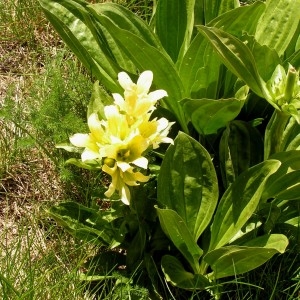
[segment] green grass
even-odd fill
[[[0,2],[0,299],[95,299],[94,294],[98,294],[98,299],[147,299],[147,292],[143,288],[125,283],[117,285],[110,278],[97,284],[93,283],[84,286],[80,280],[81,265],[95,250],[88,246],[74,240],[48,217],[46,209],[62,199],[78,201],[89,205],[92,197],[96,198],[99,187],[99,179],[96,174],[63,165],[69,154],[54,148],[56,143],[65,142],[72,133],[86,131],[86,106],[89,100],[92,83],[90,77],[70,52],[64,46],[45,19],[36,0],[13,0]],[[266,264],[254,271],[220,283],[222,299],[284,299],[288,300],[299,299],[300,283],[299,249],[292,247],[287,253],[275,257]],[[164,291],[165,299],[213,299],[207,292],[181,292],[170,286],[168,290]],[[132,1],[118,1],[145,18],[150,19],[149,0]]]

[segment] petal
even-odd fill
[[[82,152],[81,157],[81,158],[83,162],[88,160],[92,160],[100,158],[101,160],[101,157],[99,153],[89,149],[86,149]]]
[[[117,166],[122,170],[120,171],[124,172],[128,171],[131,167],[132,168],[128,163],[124,162],[122,162],[118,161],[117,164]]]
[[[80,147],[86,147],[91,141],[89,134],[84,134],[79,133],[75,134],[69,138],[70,142],[75,146]]]
[[[93,113],[89,116],[88,121],[88,126],[94,138],[98,141],[100,141],[104,139],[104,138],[105,133],[102,127],[102,125],[101,121],[99,121],[98,115],[95,113]]]
[[[113,93],[112,95],[114,99],[114,103],[120,107],[122,111],[124,109],[123,106],[124,108],[125,101],[123,97],[121,95],[117,93]]]
[[[120,197],[121,195],[121,200],[124,204],[129,205],[130,203],[131,196],[130,193],[129,188],[125,185],[124,184],[119,192]]]
[[[129,88],[130,88],[133,83],[131,79],[128,74],[124,72],[120,72],[118,75],[118,80],[122,88],[125,90]]]
[[[148,160],[144,157],[141,157],[131,162],[133,163],[133,164],[144,169],[147,169],[148,164]]]
[[[142,92],[148,93],[150,88],[152,84],[153,79],[153,75],[152,71],[143,71],[145,72],[141,73],[139,77],[137,83],[138,89],[141,93]]]
[[[155,102],[160,99],[164,97],[167,97],[168,95],[166,91],[164,90],[158,90],[154,91],[148,94],[148,96],[152,102]]]

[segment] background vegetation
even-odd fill
[[[110,293],[111,287],[108,279],[98,286],[80,284],[80,266],[95,250],[75,241],[55,224],[47,215],[47,208],[60,200],[76,200],[87,205],[97,205],[97,189],[101,188],[97,174],[62,165],[67,158],[66,153],[59,151],[53,146],[57,143],[66,141],[72,133],[85,131],[86,108],[90,95],[92,80],[71,53],[65,47],[44,17],[37,0],[1,0],[0,5],[0,299],[95,299],[94,292],[98,294],[98,299],[127,299],[126,286],[115,292],[113,298]],[[254,271],[232,279],[227,285],[225,299],[300,299],[300,270],[299,245],[294,245],[286,254],[277,256],[264,266]],[[146,18],[150,18],[149,1],[118,1]],[[137,288],[136,295],[137,299],[141,299],[147,295]],[[166,299],[176,298],[171,291],[166,291]],[[204,295],[195,295],[193,299],[203,299]]]

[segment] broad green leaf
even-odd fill
[[[111,223],[102,218],[101,213],[94,209],[86,207],[82,205],[75,202],[62,202],[57,205],[52,207],[48,212],[50,216],[56,220],[64,229],[76,238],[80,240],[88,241],[93,243],[99,246],[109,246],[113,242],[115,233]]]
[[[271,234],[273,235],[264,236],[257,238],[242,246],[229,246],[220,248],[212,251],[205,255],[204,260],[212,267],[213,273],[209,275],[211,278],[216,279],[229,276],[241,274],[253,270],[266,262],[275,254],[284,252],[288,244],[288,240],[285,235],[277,234]]]
[[[250,36],[245,34],[242,38],[243,42],[247,44],[253,55],[256,62],[256,64],[258,72],[263,79],[264,81],[268,81],[271,77],[273,73],[277,66],[277,65],[281,64],[281,60],[279,57],[278,53],[273,49],[272,49],[265,45],[261,45],[255,40],[253,36]]]
[[[223,132],[220,140],[219,149],[219,157],[222,177],[224,185],[226,188],[235,181],[236,177],[254,165],[260,163],[263,159],[263,140],[258,130],[246,122],[238,120],[234,120],[228,124],[226,129]]]
[[[232,120],[239,114],[244,103],[245,102],[238,99],[231,98],[233,99],[222,99],[218,100],[206,99],[187,99],[183,101],[183,108],[185,112],[190,118],[192,123],[196,129],[200,134],[207,135],[217,133],[218,130],[226,126],[228,122]]]
[[[162,44],[174,62],[176,62],[181,51],[183,54],[189,44],[192,33],[194,19],[193,21],[194,8],[195,0],[184,0],[180,1],[164,0],[159,0],[157,6],[156,11],[155,26],[155,30]]]
[[[158,202],[177,212],[182,218],[192,234],[195,242],[210,222],[216,206],[218,197],[218,187],[216,173],[210,155],[202,145],[184,133],[179,133],[174,142],[175,143],[168,148],[163,161],[158,179],[157,194],[158,192]]]
[[[249,48],[243,43],[238,39],[231,35],[223,31],[216,28],[201,26],[197,26],[197,27],[201,34],[209,40],[211,44],[217,52],[219,54],[220,58],[227,68],[246,83],[258,96],[263,96],[265,89],[263,80],[260,76],[257,69],[255,60]]]
[[[99,85],[99,81],[96,81],[93,86],[92,96],[88,105],[87,114],[87,118],[93,113],[97,113],[100,117],[100,119],[106,119],[106,117],[104,111],[104,106],[113,104],[113,98],[105,92],[103,88]]]
[[[189,263],[191,267],[196,274],[199,270],[199,260],[203,253],[202,249],[196,243],[192,234],[184,221],[174,210],[168,209],[162,209],[156,208],[161,226],[166,235],[167,235],[176,247],[179,250]]]
[[[219,78],[219,70],[221,62],[216,53],[212,51],[212,47],[208,41],[202,37],[199,33],[193,40],[180,63],[179,68],[180,77],[187,91],[192,98],[206,98],[217,99],[218,95],[217,94],[220,85]],[[259,18],[264,9],[264,4],[260,2],[257,2],[252,5],[240,7],[229,11],[212,20],[208,26],[212,26],[217,28],[221,28],[225,31],[239,37],[246,32],[250,35],[254,33],[256,23],[255,19]],[[248,18],[249,14],[253,17]]]
[[[118,65],[113,62],[99,47],[96,40],[91,31],[83,21],[63,6],[63,5],[69,1],[62,1],[59,3],[53,1],[39,0],[46,16],[58,33],[67,45],[84,65],[88,71],[110,90],[115,92],[120,91],[120,87],[117,82],[117,73],[122,70]],[[78,14],[82,15],[82,12],[78,12],[78,4],[74,3],[74,7]]]
[[[161,262],[162,269],[167,281],[172,283],[173,285],[183,289],[192,290],[202,290],[206,287],[210,286],[210,283],[206,277],[200,274],[194,274],[189,272],[185,270],[181,263],[176,257],[169,255],[164,255]]]
[[[300,7],[300,0],[268,0],[266,10],[262,15],[258,23],[257,28],[255,35],[255,39],[262,45],[266,45],[272,49],[275,49],[278,53],[281,57],[288,46],[294,34],[297,29],[299,23]]]
[[[111,3],[107,2],[105,3],[99,3],[88,5],[88,7],[97,21],[100,15],[106,16],[116,25],[121,28],[129,31],[143,39],[149,44],[161,50],[162,52],[163,48],[159,40],[152,30],[149,25],[148,25],[139,17],[134,13],[128,9],[121,5],[115,3]]]
[[[104,16],[99,16],[99,20],[109,31],[114,37],[118,44],[139,69],[140,71],[151,70],[154,75],[153,80],[155,87],[166,90],[169,95],[161,102],[165,105],[174,113],[183,129],[187,132],[187,127],[182,110],[178,101],[184,98],[184,89],[180,79],[171,60],[157,49],[147,43],[142,39],[134,34],[126,30],[124,30],[116,26],[111,20]]]
[[[99,160],[85,161],[84,163],[81,159],[71,158],[65,162],[65,165],[74,165],[80,168],[81,168],[89,170],[100,170],[102,165],[101,166],[101,162]],[[64,149],[66,149],[65,147]]]
[[[267,160],[251,168],[247,171],[242,173],[228,188],[223,195],[218,205],[211,228],[211,240],[209,249],[213,250],[221,247],[230,241],[235,235],[246,223],[255,211],[260,201],[262,193],[264,189],[266,181],[269,177],[271,175],[277,171],[281,164],[279,160]]]
[[[257,22],[260,17],[265,9],[265,4],[262,2],[256,2],[251,5],[247,5],[243,6],[230,10],[225,13],[220,15],[212,20],[206,25],[209,27],[215,27],[220,29],[237,37],[241,37],[245,33],[252,35],[255,33]],[[251,15],[251,18],[248,17]]]
[[[284,175],[280,177],[278,177],[272,182],[273,181],[268,181],[269,186],[268,186],[266,191],[264,195],[267,198],[275,198],[281,200],[292,200],[299,199],[300,197],[300,170],[292,172],[291,172]]]
[[[237,0],[201,0],[204,1],[204,13],[205,23],[208,24],[211,20],[224,13],[239,6],[239,1]]]
[[[263,202],[269,200],[267,199],[276,198],[283,200],[296,199],[300,197],[298,192],[299,190],[300,163],[300,150],[294,150],[277,153],[270,158],[279,160],[282,163],[279,169],[273,175],[268,178],[262,197]]]

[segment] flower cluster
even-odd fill
[[[150,119],[152,113],[155,109],[156,102],[167,95],[166,91],[160,89],[149,93],[153,78],[153,73],[150,71],[145,71],[140,76],[136,84],[132,82],[129,76],[124,72],[118,73],[118,80],[121,86],[124,90],[124,95],[117,94],[113,94],[114,104],[104,107],[105,120],[99,120],[97,113],[92,113],[88,119],[89,134],[84,134],[78,133],[70,137],[70,142],[75,146],[84,148],[81,157],[83,162],[98,159],[102,160],[102,170],[111,176],[112,180],[108,189],[105,193],[105,197],[111,197],[117,190],[122,200],[127,206],[130,202],[130,192],[128,186],[134,186],[139,185],[139,182],[147,182],[149,177],[136,170],[136,168],[147,169],[148,165],[148,161],[145,155],[146,151],[158,148],[160,143],[173,143],[172,139],[167,137],[172,123],[165,118],[157,119],[158,118]]]

